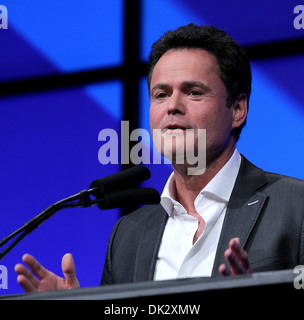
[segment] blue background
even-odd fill
[[[101,145],[97,138],[101,129],[108,128],[119,130],[123,114],[122,103],[123,84],[121,79],[88,85],[9,96],[0,98],[0,195],[0,239],[6,236],[52,203],[88,187],[91,181],[120,170],[120,165],[101,165],[98,160],[98,151]],[[76,0],[34,0],[22,2],[18,0],[1,1],[8,9],[8,30],[0,29],[0,82],[118,66],[123,65],[123,26],[124,4],[123,0],[89,0],[85,2]],[[304,54],[296,54],[289,56],[252,60],[253,87],[247,124],[242,133],[238,146],[239,151],[254,163],[266,170],[304,179],[304,150],[303,146],[304,128],[304,95],[303,84]],[[140,59],[146,63],[151,45],[166,31],[191,22],[199,24],[211,24],[223,29],[244,46],[268,43],[304,37],[304,29],[296,30],[293,25],[294,16],[293,10],[299,1],[229,0],[225,1],[185,0],[142,0]],[[108,238],[114,224],[120,217],[120,210],[101,211],[94,207],[87,209],[69,209],[58,213],[22,241],[0,263],[8,268],[8,290],[0,290],[0,295],[23,292],[16,282],[14,267],[25,252],[33,254],[44,266],[61,275],[61,258],[65,252],[71,252],[75,259],[78,277],[82,286],[97,286],[100,280]],[[160,192],[171,171],[168,165],[146,165],[152,170],[152,178],[145,184],[157,188]],[[140,127],[149,130],[148,119],[149,102],[146,80],[142,78],[140,86]]]

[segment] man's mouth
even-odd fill
[[[169,124],[165,126],[165,128],[161,131],[164,132],[171,132],[179,130],[186,131],[184,130],[189,129],[184,126],[185,125],[178,124],[172,123],[174,124]]]

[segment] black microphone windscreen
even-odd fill
[[[125,189],[134,186],[134,187],[139,183],[150,178],[151,174],[148,168],[144,167],[145,166],[138,165],[105,177],[95,180],[90,184],[90,188],[94,188],[98,189],[99,195],[93,194],[97,197],[106,192],[106,193],[117,190]]]
[[[98,205],[98,209],[104,210],[116,208],[120,208],[125,206],[134,205],[157,204],[160,202],[160,195],[156,189],[152,188],[136,188],[134,189],[128,189],[116,191],[104,195],[102,203]]]

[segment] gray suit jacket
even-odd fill
[[[212,275],[217,277],[219,265],[225,261],[224,252],[228,247],[229,240],[234,237],[239,237],[241,244],[248,253],[250,264],[254,272],[275,270],[292,268],[297,265],[304,263],[304,228],[303,224],[304,210],[304,181],[280,175],[265,172],[252,164],[242,156],[241,167],[233,190],[228,205],[215,258]],[[154,272],[160,244],[168,216],[161,205],[149,205],[121,218],[116,224],[109,239],[108,248],[101,283],[106,284],[123,283],[153,280]]]

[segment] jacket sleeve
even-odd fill
[[[111,233],[108,243],[104,266],[100,285],[109,285],[113,284],[112,265],[112,245],[114,241],[116,234],[120,224],[124,217],[121,217],[115,225]]]
[[[302,225],[300,241],[299,259],[299,263],[300,265],[304,265],[304,219],[303,217]],[[304,215],[303,216],[304,218]]]

